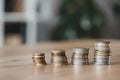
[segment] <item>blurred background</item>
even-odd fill
[[[119,39],[120,37],[120,10],[120,0],[0,0],[0,46],[9,45],[31,44],[32,44],[43,41],[54,41],[67,40],[82,39],[86,38],[88,39],[101,38],[110,38]]]

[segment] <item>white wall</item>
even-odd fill
[[[0,0],[0,47],[3,46],[4,42],[4,0]]]

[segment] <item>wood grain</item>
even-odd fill
[[[95,40],[74,40],[76,41],[72,41],[54,42],[46,42],[33,45],[26,45],[14,46],[4,47],[0,49],[0,80],[90,80],[88,79],[95,80],[120,80],[120,48],[120,41],[118,40],[111,40],[112,44],[111,42],[112,55],[111,60],[112,64],[110,65],[97,66],[92,64],[84,66],[76,66],[70,65],[56,66],[50,65],[51,54],[50,53],[51,49],[65,49],[68,57],[69,63],[70,61],[72,52],[72,48],[75,47],[85,47],[90,48],[90,53],[89,58],[91,63],[93,60],[93,49]],[[32,61],[32,53],[37,50],[39,50],[46,53],[46,59],[49,65],[45,66],[35,66]]]

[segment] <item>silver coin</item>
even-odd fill
[[[66,62],[67,61],[67,57],[53,57],[51,60],[51,62]]]
[[[109,65],[111,63],[107,62],[103,62],[105,63],[99,62],[94,62],[94,64],[99,65]]]
[[[82,62],[78,61],[80,62],[72,62],[73,65],[81,65],[90,64],[87,62]]]
[[[95,46],[107,47],[109,46],[109,44],[101,43],[95,43]]]
[[[75,60],[70,62],[74,63],[88,63],[90,61],[77,61],[76,62]]]
[[[94,60],[109,60],[109,58],[94,58]]]
[[[94,50],[98,50],[101,51],[99,50],[103,51],[101,50],[105,51],[109,51],[110,49],[111,48],[99,47],[94,47]]]
[[[108,59],[102,59],[98,58],[100,59],[94,58],[95,61],[109,61],[109,57]]]
[[[97,60],[99,59],[94,59],[93,62],[99,62],[97,63],[101,62],[99,63],[103,62],[102,63],[106,62],[110,62],[110,60],[104,60],[106,59],[102,60],[102,59]]]
[[[89,59],[87,58],[72,58],[72,60],[77,60],[80,61],[78,60],[84,61]]]
[[[75,63],[88,63],[90,61],[88,59],[84,60],[82,60],[76,59],[78,60],[75,59],[74,61],[74,59],[70,62]]]
[[[108,45],[96,45],[93,47],[99,47],[106,48],[110,48],[110,46]]]
[[[70,62],[89,62],[89,60],[73,60]]]
[[[109,60],[109,58],[93,58],[96,60]]]
[[[95,59],[97,60],[94,60],[94,62],[103,63],[111,62],[108,60],[101,60],[103,59],[99,60]]]
[[[79,53],[77,54],[82,53],[89,53],[89,49],[87,48],[73,48],[73,53]]]
[[[95,62],[100,62],[104,63],[105,62],[109,62],[109,60],[97,60],[96,58]]]
[[[85,64],[89,62],[84,62],[78,61],[74,61],[71,63],[76,64]]]
[[[72,56],[73,60],[75,58],[84,58],[85,59],[89,57],[87,56],[78,56],[74,55]]]
[[[106,59],[107,58],[108,60],[109,56],[95,56],[95,58]]]
[[[62,63],[64,62],[60,63],[62,62],[53,62],[52,65],[67,65],[69,63],[66,62]]]

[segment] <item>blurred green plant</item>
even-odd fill
[[[62,5],[60,9],[60,13],[58,26],[53,35],[53,39],[58,40],[68,39],[81,38],[96,38],[100,37],[101,31],[102,29],[105,25],[105,18],[101,10],[97,8],[99,7],[98,6],[94,4],[93,0],[62,0]]]

